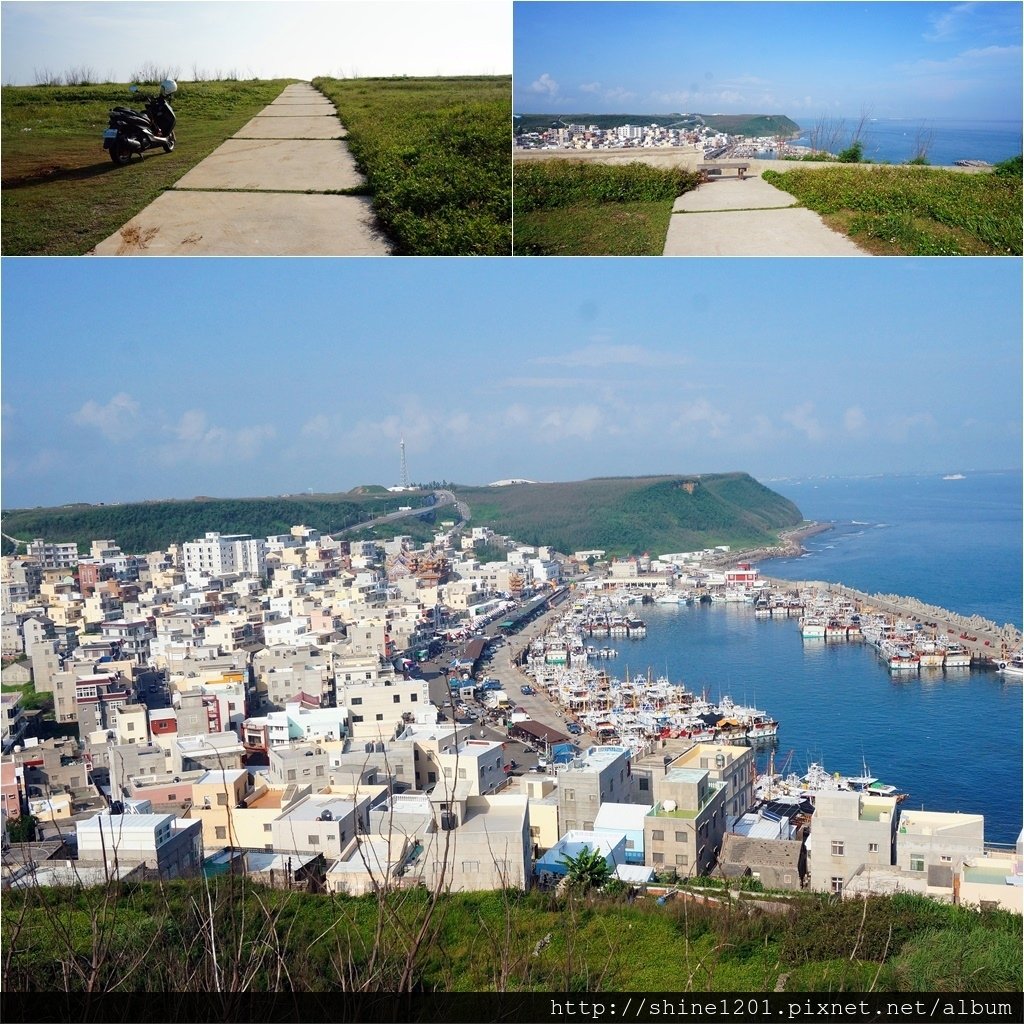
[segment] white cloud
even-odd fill
[[[126,442],[136,435],[140,426],[138,416],[140,406],[137,401],[123,391],[111,398],[107,404],[102,406],[92,399],[87,402],[73,415],[74,422],[82,426],[91,427],[98,430],[109,440],[116,443]]]
[[[860,406],[851,406],[844,411],[843,418],[844,429],[850,433],[859,433],[865,429],[868,421],[866,415]]]
[[[957,34],[964,23],[969,17],[976,7],[976,3],[961,3],[938,14],[931,14],[928,18],[931,28],[922,35],[927,42],[939,42]]]
[[[548,73],[544,73],[529,86],[529,91],[554,98],[559,93],[559,85]]]
[[[629,91],[622,87],[616,87],[605,92],[605,98],[609,100],[623,101],[635,98],[636,93]]]
[[[166,463],[174,464],[191,461],[207,464],[220,464],[237,461],[251,461],[261,454],[266,442],[276,436],[276,430],[270,424],[259,424],[234,428],[229,428],[210,423],[207,415],[203,410],[193,409],[183,413],[177,422],[167,429],[171,439],[160,448],[159,457]]]
[[[330,431],[330,423],[326,415],[319,413],[314,416],[303,425],[301,429],[301,434],[307,437],[323,439],[328,438]]]
[[[688,364],[690,360],[686,356],[648,349],[638,345],[624,345],[594,344],[564,354],[539,357],[531,361],[538,364],[555,365],[575,367],[582,366],[597,367],[619,365],[630,365],[652,367],[679,366]]]
[[[814,404],[808,401],[782,414],[781,418],[806,436],[810,441],[821,441],[825,435],[823,430],[814,414]]]
[[[601,86],[599,82],[589,82],[591,83],[580,84],[578,88],[581,92],[588,93],[596,93],[600,92]]]
[[[671,430],[686,433],[700,430],[710,438],[721,439],[732,422],[729,414],[713,406],[707,399],[701,398],[680,408],[671,426]]]
[[[590,441],[602,427],[604,420],[600,408],[591,404],[581,404],[572,407],[560,408],[550,411],[540,423],[541,430],[537,434],[537,440],[562,441],[568,436]]]

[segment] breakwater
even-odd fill
[[[851,602],[860,615],[883,615],[898,619],[914,628],[921,626],[921,632],[933,637],[944,634],[951,640],[958,641],[971,654],[972,662],[998,668],[1021,651],[1022,632],[1012,624],[1000,626],[978,615],[967,616],[925,603],[913,597],[890,594],[868,594],[845,585],[818,581],[785,581],[766,577],[772,588],[781,591],[811,591],[844,598]]]

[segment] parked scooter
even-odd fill
[[[167,98],[178,89],[174,80],[168,79],[161,83],[159,95],[152,97],[142,97],[145,101],[145,112],[140,112],[124,107],[116,107],[109,112],[109,125],[103,136],[103,148],[108,150],[112,161],[119,166],[129,162],[133,154],[141,155],[144,150],[161,145],[166,152],[171,152],[175,145],[174,128],[177,120]],[[132,84],[131,92],[138,93],[138,86]]]

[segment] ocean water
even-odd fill
[[[766,575],[795,580],[823,580],[847,585],[871,593],[898,593],[967,615],[978,614],[1000,625],[1010,622],[1021,628],[1024,551],[1022,519],[1022,493],[1024,478],[1020,472],[966,473],[962,480],[946,480],[937,474],[926,476],[889,476],[772,482],[767,485],[794,502],[807,519],[834,524],[832,530],[807,538],[803,545],[808,553],[799,558],[769,560],[761,565]]]
[[[1022,127],[1019,121],[988,120],[984,121],[967,121],[947,119],[877,119],[867,122],[862,136],[865,158],[877,162],[903,163],[915,157],[918,135],[929,135],[928,160],[932,165],[947,166],[960,159],[979,159],[995,164],[1022,152]],[[847,146],[857,125],[857,120],[845,119],[837,143],[838,150]],[[802,134],[795,144],[809,146],[814,122],[802,125]]]
[[[640,613],[649,626],[646,640],[614,640],[620,656],[603,663],[613,675],[661,674],[694,690],[765,708],[781,722],[774,750],[776,767],[803,773],[812,761],[844,774],[859,774],[864,764],[878,777],[910,794],[905,806],[985,814],[988,843],[1013,844],[1022,827],[1022,684],[985,670],[924,670],[908,679],[891,675],[868,644],[802,641],[796,619],[757,619],[748,605],[717,604],[676,607],[645,606]],[[805,559],[761,563],[765,574],[842,582],[867,590],[909,594],[954,610],[1019,623],[1021,603],[1021,474],[968,474],[964,481],[947,481],[918,477],[893,477],[770,485],[796,502],[807,518],[838,520],[837,529],[812,539],[819,547]],[[768,749],[759,751],[759,768],[767,767]]]

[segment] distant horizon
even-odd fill
[[[636,479],[716,476],[743,473],[772,490],[772,485],[831,480],[861,480],[891,478],[942,478],[944,471],[899,472],[883,471],[848,474],[815,473],[768,476],[759,476],[741,469],[697,472],[681,471],[667,472],[663,471],[628,474],[605,474],[559,479],[533,479],[504,484],[493,481],[446,481],[444,486],[457,488],[514,487],[536,485],[575,484],[604,479]],[[0,506],[0,513],[5,514],[37,510],[44,511],[81,507],[97,508],[172,502],[217,501],[256,501],[295,498],[318,498],[348,495],[365,488],[393,488],[399,485],[379,482],[365,482],[338,490],[287,492],[276,492],[264,494],[195,494],[187,496],[154,496],[118,501],[101,501],[71,500],[50,505]],[[977,469],[954,467],[945,472],[972,475],[995,475],[1024,476],[1024,468]],[[429,493],[439,488],[410,484],[408,493]]]

